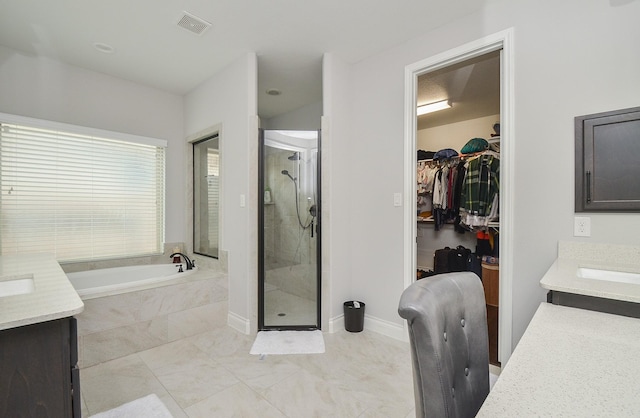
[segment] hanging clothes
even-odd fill
[[[437,232],[444,223],[445,223],[446,219],[445,213],[447,208],[447,192],[449,168],[448,166],[443,166],[438,169],[435,177],[432,197],[433,201],[433,209],[434,227]]]
[[[417,205],[421,206],[431,202],[431,194],[433,190],[434,181],[437,171],[437,166],[436,168],[430,160],[428,161],[418,161],[416,177],[417,183]]]
[[[445,223],[454,223],[456,232],[465,233],[464,229],[459,227],[459,208],[462,184],[465,174],[464,161],[455,159],[446,163],[438,172],[435,179],[433,196],[434,200],[434,213],[435,229],[439,230],[441,225]]]
[[[495,219],[498,215],[500,161],[499,156],[492,152],[488,151],[467,161],[466,173],[462,190],[460,209],[461,223],[472,229],[480,227],[485,229],[488,225],[489,221]]]
[[[447,208],[453,211],[454,207],[454,190],[456,179],[458,174],[457,165],[451,167],[448,174],[447,183]]]
[[[448,178],[449,172],[449,166],[441,166],[437,171],[434,179],[433,196],[433,208],[446,209],[447,207]]]
[[[436,232],[444,223],[453,223],[455,232],[462,233],[471,230],[486,230],[490,221],[497,219],[499,215],[499,175],[500,161],[499,154],[492,151],[486,151],[474,156],[454,157],[444,160],[435,161],[431,160],[418,162],[417,171],[418,195],[418,207],[430,204]]]
[[[454,230],[460,234],[464,234],[467,230],[461,223],[460,208],[461,198],[464,182],[466,175],[466,161],[462,160],[457,164],[457,175],[453,190],[453,205],[452,209],[455,214],[454,223]]]
[[[446,148],[436,152],[433,159],[438,161],[442,165],[437,173],[434,181],[433,202],[433,212],[435,229],[439,230],[441,225],[451,220],[452,194],[453,187],[452,186],[455,178],[456,172],[454,163],[451,159],[455,159],[459,156],[458,152],[450,148]]]
[[[417,165],[416,182],[417,180],[417,206],[419,207],[423,205],[428,201],[425,195],[427,192],[425,185],[427,182],[427,165],[425,161],[420,161]]]

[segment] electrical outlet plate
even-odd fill
[[[590,217],[583,217],[576,216],[574,219],[574,236],[579,237],[589,237],[591,234],[591,230]]]

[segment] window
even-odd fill
[[[219,210],[220,188],[220,165],[219,138],[217,134],[193,144],[194,178],[194,253],[217,258],[219,249]]]
[[[45,252],[54,254],[58,261],[76,261],[141,256],[161,253],[164,236],[164,191],[165,141],[87,129],[68,125],[0,115],[0,254],[13,254]],[[20,123],[13,123],[8,119],[19,119]]]

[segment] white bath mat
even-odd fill
[[[266,355],[273,354],[277,355],[292,354],[310,354],[325,353],[325,348],[323,336],[320,330],[312,331],[259,331],[249,354],[260,355]]]
[[[90,418],[174,418],[156,394],[151,394],[144,397],[124,404],[118,407],[91,416]]]

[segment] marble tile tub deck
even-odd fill
[[[200,270],[182,280],[170,281],[158,286],[98,297],[91,297],[84,300],[85,310],[78,315],[79,367],[87,367],[165,344],[187,336],[194,335],[225,324],[227,315],[227,277],[224,273]]]

